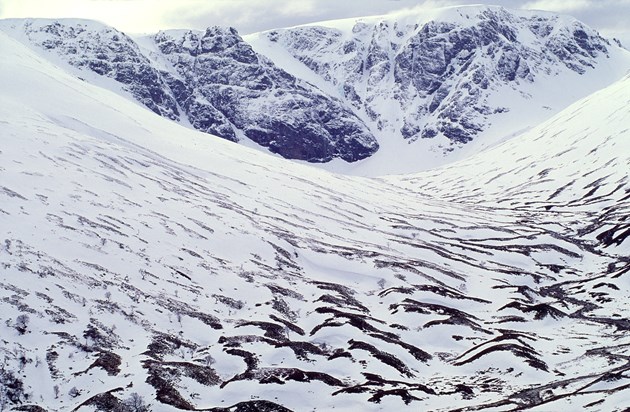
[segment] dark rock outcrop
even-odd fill
[[[241,132],[252,140],[287,158],[306,160],[312,162],[325,162],[337,157],[350,162],[362,159],[374,153],[378,147],[376,141],[362,121],[340,101],[331,97],[309,84],[280,69],[269,60],[255,53],[233,28],[210,27],[203,33],[192,32],[160,32],[154,38],[158,48],[172,65],[179,77],[166,76],[177,100],[186,112],[194,127],[233,140],[238,140],[237,134]]]

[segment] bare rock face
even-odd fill
[[[236,129],[252,140],[285,157],[316,162],[325,162],[337,157],[350,162],[365,158],[377,150],[378,144],[360,119],[340,101],[328,96],[313,86],[279,69],[269,60],[255,53],[233,28],[210,27],[203,34],[190,31],[184,33],[160,32],[154,37],[159,49],[173,66],[179,78],[171,77],[171,88],[179,91],[175,95],[196,128],[214,133],[237,141]],[[180,81],[185,87],[178,87]]]
[[[583,74],[598,65],[609,52],[610,44],[596,32],[573,19],[548,13],[514,12],[496,6],[452,8],[438,14],[432,19],[387,18],[358,20],[351,29],[319,26],[305,26],[271,31],[260,35],[269,43],[279,47],[305,65],[340,93],[335,94],[319,83],[312,84],[289,73],[277,63],[256,52],[233,28],[211,27],[204,31],[169,30],[135,40],[111,27],[85,20],[17,20],[12,23],[24,42],[53,53],[79,76],[86,72],[114,80],[120,84],[120,89],[157,114],[235,142],[247,138],[283,157],[321,163],[337,158],[352,162],[369,157],[379,149],[379,139],[393,134],[410,141],[442,137],[457,145],[469,142],[489,128],[497,115],[515,109],[499,98],[507,88],[525,100],[529,98],[526,86],[535,83],[539,76],[561,76],[571,73]]]

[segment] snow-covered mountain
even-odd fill
[[[100,85],[105,85],[134,99],[160,115],[180,121],[197,129],[234,141],[247,138],[285,157],[323,163],[336,157],[351,162],[367,157],[378,149],[378,144],[365,124],[339,100],[326,95],[315,87],[287,73],[262,56],[256,54],[233,29],[212,27],[204,32],[182,31],[161,32],[152,37],[139,39],[143,49],[131,38],[113,28],[92,21],[68,20],[25,19],[1,21],[0,28],[39,51],[44,51],[41,56],[65,67],[74,74]]]
[[[195,410],[225,411],[376,410],[623,410],[630,400],[629,261],[630,77],[574,104],[545,123],[497,147],[449,167],[409,176],[372,179],[338,175],[278,158],[186,128],[152,112],[109,89],[80,80],[15,39],[0,32],[0,77],[12,80],[0,87],[0,358],[0,409],[42,411],[143,410],[129,406],[132,402],[150,404],[154,411]]]
[[[7,20],[0,23],[1,29],[75,75],[133,98],[156,113],[196,129],[251,146],[260,145],[287,158],[318,162],[332,162],[324,168],[351,174],[376,175],[417,171],[462,158],[536,125],[573,102],[621,78],[630,68],[630,52],[601,37],[596,31],[569,17],[545,12],[517,11],[491,6],[450,7],[429,12],[409,11],[393,15],[327,22],[260,33],[241,38],[233,28],[210,27],[206,31],[174,30],[133,38],[100,23],[77,20]]]
[[[425,169],[461,158],[536,125],[575,101],[621,78],[630,68],[630,53],[573,18],[548,12],[508,10],[500,6],[477,6],[452,7],[426,11],[413,10],[385,16],[334,21],[265,32],[245,37],[257,50],[271,58],[287,70],[299,75],[306,70],[315,74],[307,77],[316,84],[326,83],[360,114],[371,127],[381,146],[381,151],[364,165],[338,168],[360,174],[381,174]],[[455,150],[474,140],[463,150]]]

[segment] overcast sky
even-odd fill
[[[169,28],[190,28],[203,29],[210,25],[232,26],[237,28],[241,34],[325,20],[382,14],[404,8],[417,7],[436,7],[452,5],[480,3],[484,0],[0,0],[0,18],[19,17],[79,17],[99,20],[128,33],[151,32]],[[630,0],[490,0],[488,4],[498,4],[510,8],[523,8],[549,10],[573,15],[608,36],[620,38],[626,46],[630,46]]]

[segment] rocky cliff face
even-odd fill
[[[273,62],[255,53],[233,28],[210,27],[204,33],[186,32],[160,32],[153,38],[160,51],[173,66],[176,76],[169,76],[171,87],[195,128],[208,131],[235,140],[239,131],[252,140],[285,157],[323,163],[337,157],[350,162],[367,157],[378,149],[378,144],[362,121],[340,101],[326,95],[315,87],[291,75],[275,66]]]
[[[492,102],[503,88],[519,89],[522,84],[535,82],[538,75],[562,75],[563,67],[582,74],[607,56],[609,43],[593,30],[574,20],[550,14],[515,13],[499,7],[462,7],[445,10],[434,20],[419,25],[414,19],[393,17],[356,20],[348,29],[348,21],[340,25],[333,22],[328,26],[308,26],[272,31],[265,34],[267,41],[277,44],[324,79],[336,86],[355,109],[366,113],[381,130],[392,130],[408,139],[431,138],[441,134],[454,142],[466,143],[488,127],[492,115],[509,111],[509,102],[502,106]]]
[[[324,163],[338,157],[351,163],[369,156],[378,149],[378,144],[366,125],[342,102],[278,68],[269,60],[256,54],[242,39],[234,29],[213,27],[203,32],[184,31],[160,32],[152,38],[159,52],[157,57],[140,48],[132,39],[117,30],[94,22],[70,20],[53,21],[41,20],[8,21],[5,29],[26,33],[25,42],[53,53],[56,58],[82,72],[89,72],[115,80],[140,103],[160,115],[175,120],[186,118],[194,128],[234,141],[246,137],[276,153],[288,158]],[[159,64],[155,58],[168,62]]]

